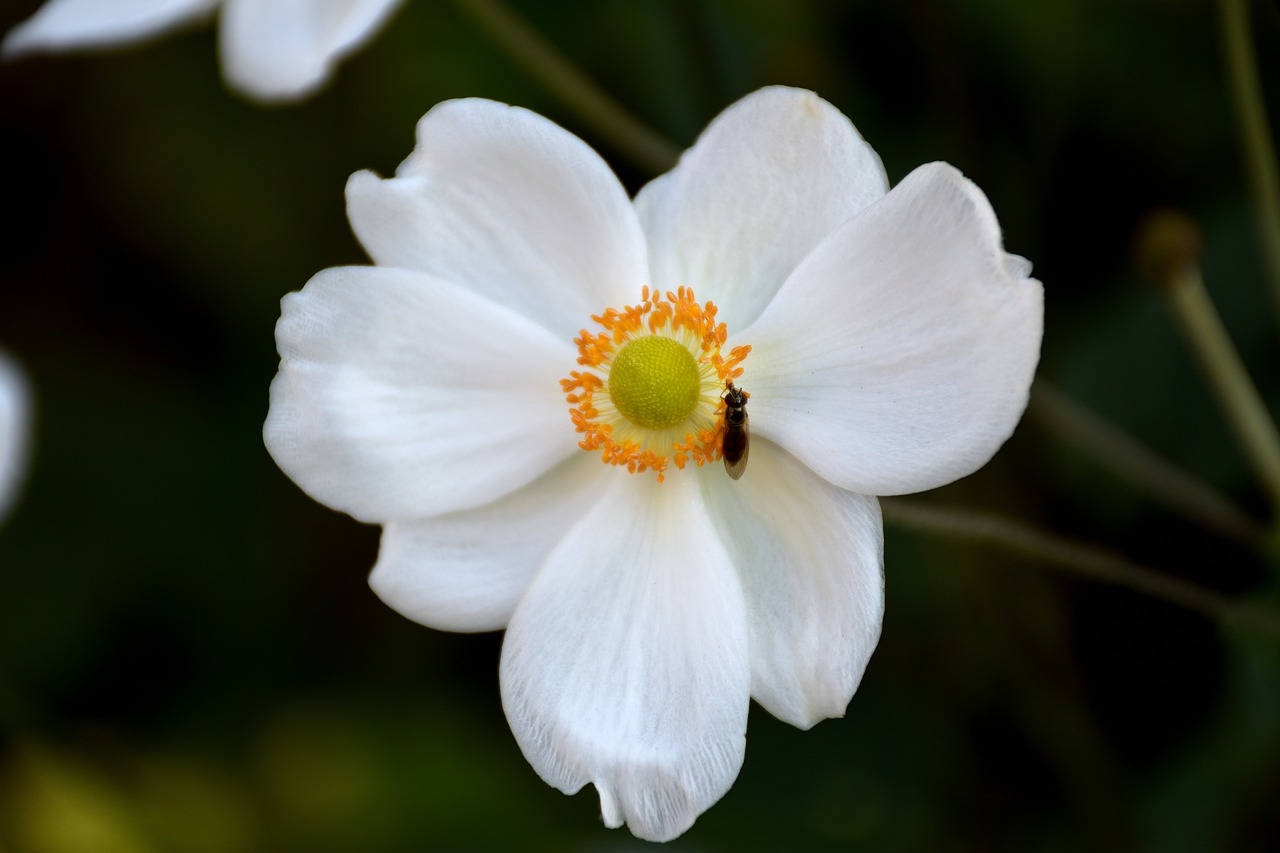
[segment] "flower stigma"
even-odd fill
[[[588,451],[601,450],[602,461],[634,473],[653,470],[661,483],[670,463],[680,470],[691,460],[698,466],[721,459],[725,404],[722,396],[725,383],[740,376],[750,346],[735,346],[726,358],[720,351],[728,336],[725,324],[716,322],[717,307],[709,301],[700,306],[691,287],[664,294],[645,286],[638,305],[611,308],[591,317],[604,331],[582,330],[575,342],[579,351],[577,362],[587,368],[561,380],[576,431],[584,436],[578,445]]]

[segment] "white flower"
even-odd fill
[[[427,626],[463,632],[506,628],[500,672],[504,708],[523,753],[543,779],[569,794],[594,783],[606,823],[655,841],[676,837],[730,788],[743,760],[749,697],[801,729],[844,713],[879,637],[883,607],[881,496],[930,489],[975,471],[1007,440],[1025,406],[1042,334],[1042,289],[1024,260],[1004,253],[998,223],[983,193],[947,164],[922,165],[890,192],[880,160],[843,115],[811,92],[775,87],[752,94],[719,115],[672,172],[650,183],[632,203],[606,164],[579,139],[531,112],[475,98],[439,104],[420,121],[416,149],[391,180],[357,172],[346,186],[350,222],[377,266],[327,269],[285,300],[276,334],[282,360],[265,427],[266,444],[281,468],[315,499],[385,529],[370,585],[392,607]],[[749,393],[750,463],[741,480],[732,480],[715,460],[726,379]]]
[[[13,506],[27,466],[31,411],[30,394],[23,374],[13,361],[0,350],[0,523],[4,522]]]
[[[327,79],[337,61],[357,49],[381,26],[402,0],[48,0],[35,14],[10,32],[3,41],[2,54],[10,57],[37,51],[108,47],[135,43],[205,17],[220,7],[220,42],[223,72],[230,86],[264,102],[301,98],[317,90]]]

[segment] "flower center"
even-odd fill
[[[662,294],[645,287],[640,305],[608,309],[592,319],[604,329],[594,333],[584,329],[575,341],[579,350],[578,363],[586,368],[561,381],[575,429],[584,436],[578,445],[589,451],[599,450],[605,463],[626,468],[631,474],[653,469],[661,482],[669,463],[682,470],[691,459],[698,467],[721,458],[725,405],[723,398],[725,383],[742,375],[741,363],[750,351],[750,346],[733,347],[727,358],[720,353],[727,336],[725,324],[715,322],[717,308],[711,301],[699,306],[690,288]]]
[[[696,359],[686,347],[672,338],[654,335],[631,339],[618,352],[609,371],[609,397],[620,414],[634,425],[651,430],[665,430],[680,425],[694,412],[700,396],[701,377]]]

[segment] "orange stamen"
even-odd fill
[[[577,361],[586,370],[570,372],[569,377],[561,380],[575,430],[583,436],[578,445],[587,451],[601,451],[602,462],[636,473],[653,470],[662,483],[669,463],[681,470],[691,461],[698,467],[720,459],[725,407],[718,390],[744,372],[741,365],[750,351],[750,346],[735,346],[726,357],[720,351],[727,339],[726,324],[716,322],[717,308],[711,301],[699,306],[692,289],[684,287],[663,294],[644,286],[639,304],[618,310],[611,308],[590,318],[604,329],[594,333],[583,328],[574,342],[579,352]],[[615,412],[607,392],[607,375],[614,355],[632,338],[646,334],[661,335],[685,342],[703,370],[706,407],[700,418],[711,426],[691,427],[685,435],[671,438],[668,446],[649,446],[640,431]],[[708,394],[708,384],[715,389]]]

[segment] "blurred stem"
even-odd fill
[[[1176,466],[1051,383],[1037,378],[1032,388],[1027,414],[1043,428],[1082,454],[1091,458],[1147,498],[1184,517],[1256,551],[1262,551],[1267,545],[1267,532],[1264,526],[1235,505],[1213,487]]]
[[[527,23],[499,0],[455,0],[456,4],[486,32],[568,106],[603,139],[638,166],[654,174],[665,172],[675,164],[679,151],[673,144],[639,120],[613,99]]]
[[[1280,639],[1280,613],[1248,602],[1236,601],[1215,591],[1175,578],[1134,562],[1111,550],[1078,542],[1023,522],[988,513],[933,506],[907,499],[880,499],[884,517],[888,524],[926,534],[990,544],[1036,559],[1077,576],[1122,586],[1206,615],[1223,625],[1244,627]]]
[[[1274,518],[1280,515],[1280,433],[1238,353],[1235,349],[1207,292],[1198,266],[1185,265],[1172,269],[1162,288],[1209,381],[1250,464],[1270,498]]]
[[[1220,22],[1226,68],[1252,194],[1261,233],[1264,253],[1273,291],[1278,318],[1280,318],[1280,176],[1277,169],[1275,141],[1268,123],[1252,37],[1248,0],[1219,0]]]

